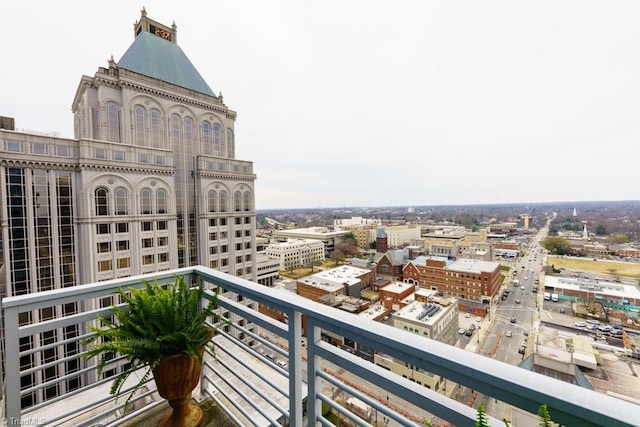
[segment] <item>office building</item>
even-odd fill
[[[75,139],[15,131],[13,120],[2,120],[4,129],[0,129],[0,216],[2,227],[0,235],[0,263],[5,295],[12,296],[196,265],[208,266],[245,279],[257,280],[255,240],[254,174],[252,162],[236,159],[235,123],[236,115],[211,88],[177,44],[177,27],[164,25],[147,17],[146,11],[142,10],[141,18],[134,26],[134,41],[117,62],[112,58],[92,76],[82,76],[72,103]],[[83,378],[71,375],[68,380],[23,396],[24,407],[54,397],[78,387]],[[33,364],[64,357],[79,351],[76,345],[61,345],[23,357],[22,364]],[[76,360],[24,378],[25,385],[42,383],[51,378],[71,374],[81,369]],[[74,304],[36,310],[25,322],[67,315],[93,308]],[[44,342],[58,342],[82,333],[76,326],[39,334],[38,339]],[[117,301],[104,297],[95,304],[105,308]],[[27,350],[34,343],[24,342]]]

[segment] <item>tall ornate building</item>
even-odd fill
[[[140,20],[134,24],[134,41],[118,62],[109,59],[107,68],[100,67],[93,77],[82,76],[73,101],[75,140],[15,131],[12,120],[2,120],[5,129],[0,129],[0,285],[4,285],[4,295],[11,296],[193,265],[204,265],[253,281],[257,280],[255,237],[254,175],[252,162],[235,159],[235,112],[226,106],[221,95],[216,95],[177,44],[177,28],[150,20],[143,9]],[[34,363],[34,358],[53,359],[77,350],[61,345],[24,359],[23,363]],[[63,315],[86,309],[72,305],[43,309],[32,315],[43,318]],[[43,388],[38,396],[25,396],[24,405],[66,393],[57,385],[55,389]],[[59,342],[81,331],[70,330],[41,333],[42,342]],[[60,364],[49,375],[60,376],[77,371],[79,367]],[[70,377],[66,387],[73,389],[81,379]],[[42,384],[47,378],[34,378],[24,381]],[[113,301],[107,298],[100,305],[110,305]]]

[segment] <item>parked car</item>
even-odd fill
[[[520,354],[523,354],[524,355],[526,351],[526,346],[520,346],[518,350],[519,355]]]
[[[574,326],[579,327],[586,327],[587,325],[587,323],[583,321],[579,321],[574,323]]]
[[[465,328],[461,328],[458,330],[458,334],[463,335],[465,334],[466,330]]]
[[[473,331],[471,329],[467,329],[469,330],[466,330],[465,335],[469,337],[473,335]]]
[[[506,331],[505,336],[510,338],[511,336],[512,338],[513,333],[512,335],[512,331]]]

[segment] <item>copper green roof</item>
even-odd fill
[[[117,67],[132,71],[211,96],[215,96],[215,94],[202,77],[178,45],[145,31],[141,31],[136,38],[133,43],[118,62]]]

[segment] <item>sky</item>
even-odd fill
[[[73,139],[71,104],[82,75],[92,76],[113,56],[117,62],[134,40],[133,27],[144,5],[150,19],[178,27],[178,44],[214,91],[223,94],[225,104],[236,112],[236,158],[254,163],[256,209],[442,205],[639,199],[640,109],[640,1],[411,1],[346,0],[302,1],[178,1],[150,0],[140,4],[123,0],[105,2],[24,0],[7,2],[2,8],[2,55],[0,59],[0,115],[14,117],[17,129],[56,133]]]

